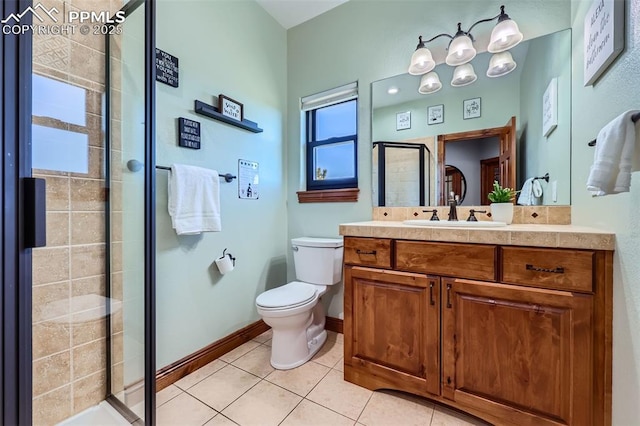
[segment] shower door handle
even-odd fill
[[[23,187],[25,219],[25,245],[27,248],[42,247],[46,245],[46,180],[39,178],[23,178]]]

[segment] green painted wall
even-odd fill
[[[172,228],[167,209],[167,171],[157,171],[157,366],[162,367],[203,347],[259,319],[255,306],[255,297],[269,287],[279,286],[286,281],[285,255],[288,249],[286,240],[285,147],[286,76],[287,72],[286,31],[262,8],[253,1],[159,1],[158,5],[157,47],[179,58],[180,85],[177,89],[157,82],[157,164],[185,163],[213,169],[238,174],[238,159],[257,161],[260,166],[260,198],[256,200],[239,200],[237,181],[220,184],[222,232],[178,237]],[[258,123],[265,132],[256,134],[195,114],[193,108],[195,98],[210,103],[221,93],[242,102],[246,118]],[[202,148],[197,151],[177,146],[177,117],[184,117],[201,122]],[[221,277],[213,263],[226,247],[237,259],[235,271]]]
[[[616,232],[616,246],[614,260],[613,307],[613,425],[622,426],[637,424],[640,417],[640,331],[640,264],[638,260],[640,245],[640,172],[633,173],[630,193],[592,198],[586,188],[586,183],[595,150],[587,146],[587,142],[595,138],[600,129],[616,116],[629,109],[640,109],[640,14],[640,3],[636,0],[626,1],[625,40],[625,49],[595,85],[583,87],[583,59],[584,18],[591,4],[589,1],[572,2],[573,51],[572,110],[572,168],[571,172],[572,222],[579,225],[588,225]],[[640,130],[640,125],[636,125],[636,131]]]

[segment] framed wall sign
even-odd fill
[[[178,120],[179,124],[178,141],[179,146],[189,148],[196,149],[200,149],[201,145],[200,123],[196,121],[185,118],[180,117]]]
[[[625,2],[618,0],[592,0],[591,6],[584,19],[584,86],[592,85],[606,70],[624,48],[624,38]]]
[[[477,98],[469,99],[463,101],[463,119],[467,119],[478,118],[481,116],[481,98]]]
[[[218,98],[218,108],[220,113],[226,116],[237,120],[242,121],[244,117],[243,110],[243,104],[222,94],[220,94]]]
[[[178,87],[179,83],[179,75],[178,58],[167,53],[157,48],[156,49],[156,55],[155,59],[156,65],[156,81],[158,81],[173,87]]]
[[[403,112],[399,113],[396,114],[396,130],[401,130],[410,129],[411,127],[411,113],[412,112],[408,111],[407,112]]]
[[[444,105],[442,104],[428,107],[428,125],[436,124],[440,124],[444,122]]]
[[[557,78],[552,78],[545,92],[544,91],[542,106],[542,131],[544,136],[547,137],[557,126]]]

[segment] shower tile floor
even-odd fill
[[[425,399],[393,391],[371,391],[343,380],[343,335],[331,332],[324,346],[312,360],[295,369],[284,371],[272,369],[269,361],[270,355],[271,331],[268,331],[157,393],[157,424],[177,426],[200,425],[226,425],[339,426],[343,425],[392,426],[418,425],[445,426],[481,426],[483,422],[432,403]]]

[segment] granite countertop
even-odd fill
[[[497,228],[452,228],[440,226],[436,227],[408,225],[400,221],[368,221],[364,222],[345,223],[340,225],[340,235],[347,236],[403,239],[427,241],[512,245],[557,248],[615,250],[615,234],[611,232],[589,227],[568,225],[514,224]]]

